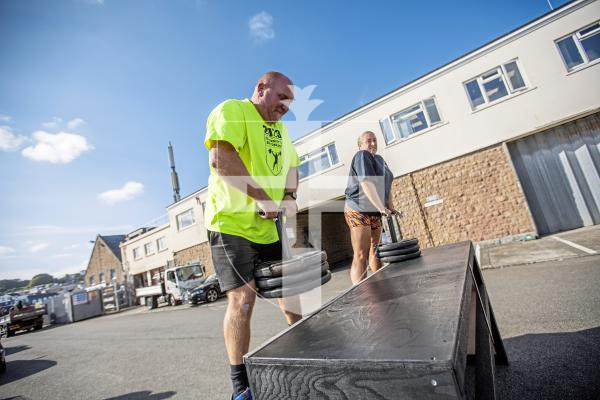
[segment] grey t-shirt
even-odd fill
[[[393,179],[393,175],[382,157],[378,155],[373,155],[369,152],[365,150],[360,150],[354,156],[350,167],[348,183],[345,193],[347,206],[353,210],[359,212],[369,215],[379,215],[377,208],[372,204],[363,191],[360,183],[366,180],[373,182],[379,197],[385,207],[387,204]]]

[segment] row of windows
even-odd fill
[[[518,59],[513,59],[463,83],[472,111],[527,89],[527,84],[519,66]],[[387,145],[404,139],[414,134],[442,123],[443,121],[434,95],[378,121]],[[584,66],[600,58],[600,21],[595,23],[556,41],[557,46],[568,71]],[[300,158],[299,175],[300,179],[312,176],[326,170],[339,163],[337,152],[333,143]]]
[[[143,246],[143,253],[142,251],[142,247],[137,247],[132,249],[134,260],[140,260],[143,256],[147,257],[153,255],[158,252],[161,252],[167,249],[166,239],[164,236],[159,238],[155,241],[146,242]],[[196,222],[193,209],[189,209],[177,215],[176,218],[178,230],[180,231],[186,228],[195,224]]]
[[[518,59],[513,59],[463,83],[471,108],[475,110],[527,89],[527,83],[520,69]],[[430,97],[399,112],[380,120],[380,126],[387,145],[402,140],[411,135],[441,123],[442,121],[435,97]],[[597,22],[566,37],[555,41],[568,71],[584,66],[600,58],[600,22]]]
[[[156,253],[156,251],[161,252],[167,249],[166,240],[164,236],[156,239],[156,248],[154,241],[148,242],[143,245],[144,253],[145,256],[150,256]],[[140,247],[133,248],[133,256],[134,260],[138,260],[142,258],[142,252]]]
[[[110,281],[112,281],[116,279],[116,271],[112,268],[110,271]],[[98,283],[105,283],[105,275],[103,272],[99,273],[99,278]],[[96,276],[92,275],[89,278],[89,286],[91,286],[95,285],[95,277]]]

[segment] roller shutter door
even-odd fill
[[[516,141],[508,144],[511,157],[524,191],[539,234],[548,234],[600,223],[600,112],[589,116]]]

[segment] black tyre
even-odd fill
[[[284,288],[277,288],[269,290],[261,290],[259,293],[260,296],[264,298],[278,298],[287,297],[307,292],[330,281],[332,276],[331,271],[328,271],[322,275],[320,280],[309,281],[302,284],[287,286]]]
[[[393,250],[387,251],[378,251],[376,255],[380,258],[402,255],[413,253],[419,250],[419,246],[420,245],[416,244],[415,245],[400,249]]]
[[[285,274],[290,274],[298,271],[302,271],[306,266],[319,264],[322,262],[327,261],[327,254],[323,251],[310,251],[294,256],[291,260],[281,261],[275,261],[263,262],[257,265],[254,270],[254,276],[258,278],[265,277],[272,277],[281,276]]]
[[[388,257],[383,258],[379,259],[383,262],[386,262],[391,263],[404,261],[420,257],[421,253],[420,250],[418,251],[413,253]]]
[[[404,239],[398,242],[380,245],[377,249],[381,252],[384,252],[402,249],[418,244],[418,239],[414,238],[410,239]]]
[[[208,290],[206,296],[206,301],[209,302],[213,302],[217,300],[218,298],[218,292],[216,289],[212,288]]]
[[[171,293],[168,297],[168,305],[171,306],[175,306],[176,304],[176,302],[174,297]]]
[[[301,271],[279,277],[264,278],[256,279],[256,284],[258,288],[267,290],[277,288],[284,286],[299,284],[303,282],[312,280],[324,274],[329,269],[329,265],[326,261],[318,264],[310,266]]]
[[[8,327],[6,329],[6,337],[8,338],[14,336],[14,331]]]

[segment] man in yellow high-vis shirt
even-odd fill
[[[282,259],[282,251],[276,227],[273,220],[280,206],[285,206],[287,215],[295,214],[297,210],[295,195],[298,180],[297,169],[299,158],[281,119],[293,98],[292,81],[279,72],[268,72],[258,80],[251,99],[225,101],[216,107],[208,117],[206,135],[204,143],[210,154],[210,173],[205,214],[205,225],[209,232],[212,258],[221,288],[227,293],[228,305],[224,320],[224,335],[231,371],[231,378],[234,391],[233,399],[252,399],[242,356],[249,350],[251,316],[256,297],[256,287],[252,273],[258,260],[266,261]],[[287,321],[290,325],[301,319],[301,315],[295,313],[279,301]],[[299,300],[288,298],[286,304],[294,303],[294,310],[299,310]],[[263,215],[259,215],[258,210],[264,211]]]

